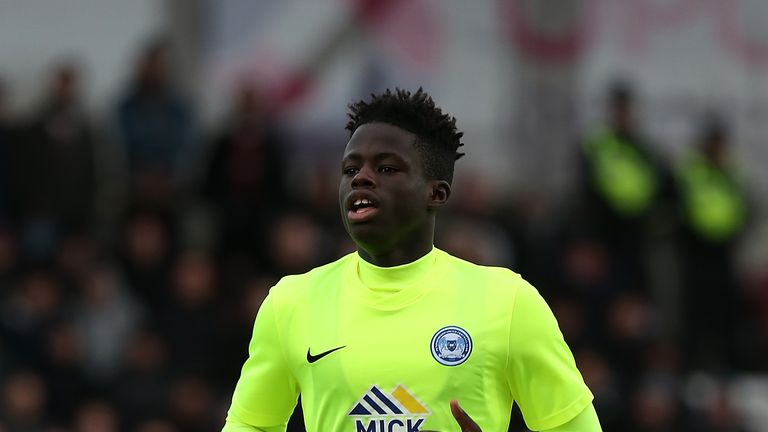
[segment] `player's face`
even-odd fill
[[[425,231],[429,230],[430,243],[433,228],[429,208],[432,182],[424,178],[421,158],[415,147],[415,135],[400,128],[386,123],[369,123],[358,127],[347,144],[341,163],[341,179],[339,189],[339,197],[343,223],[351,237],[361,249],[372,254],[389,252],[415,239],[423,240]]]

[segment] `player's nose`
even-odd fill
[[[356,188],[371,188],[376,186],[375,180],[373,175],[373,171],[367,166],[363,166],[352,179],[351,187]]]

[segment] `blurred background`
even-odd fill
[[[220,430],[246,351],[254,316],[269,288],[283,275],[302,272],[354,250],[339,221],[336,193],[347,103],[390,87],[425,88],[464,130],[467,156],[458,163],[452,203],[439,220],[437,246],[478,263],[508,266],[536,285],[550,305],[589,385],[605,431],[768,431],[768,125],[768,3],[761,0],[483,0],[188,0],[0,0],[0,432],[199,432]],[[519,413],[514,414],[510,431],[525,431]],[[304,430],[297,412],[288,430]]]

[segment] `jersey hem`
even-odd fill
[[[526,425],[531,429],[537,431],[541,431],[554,428],[566,423],[574,418],[590,404],[594,397],[588,389],[584,394],[565,408],[540,420],[526,420]]]

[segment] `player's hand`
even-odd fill
[[[482,432],[480,428],[471,418],[459,405],[458,400],[453,400],[450,402],[450,406],[452,414],[461,428],[461,432]]]

